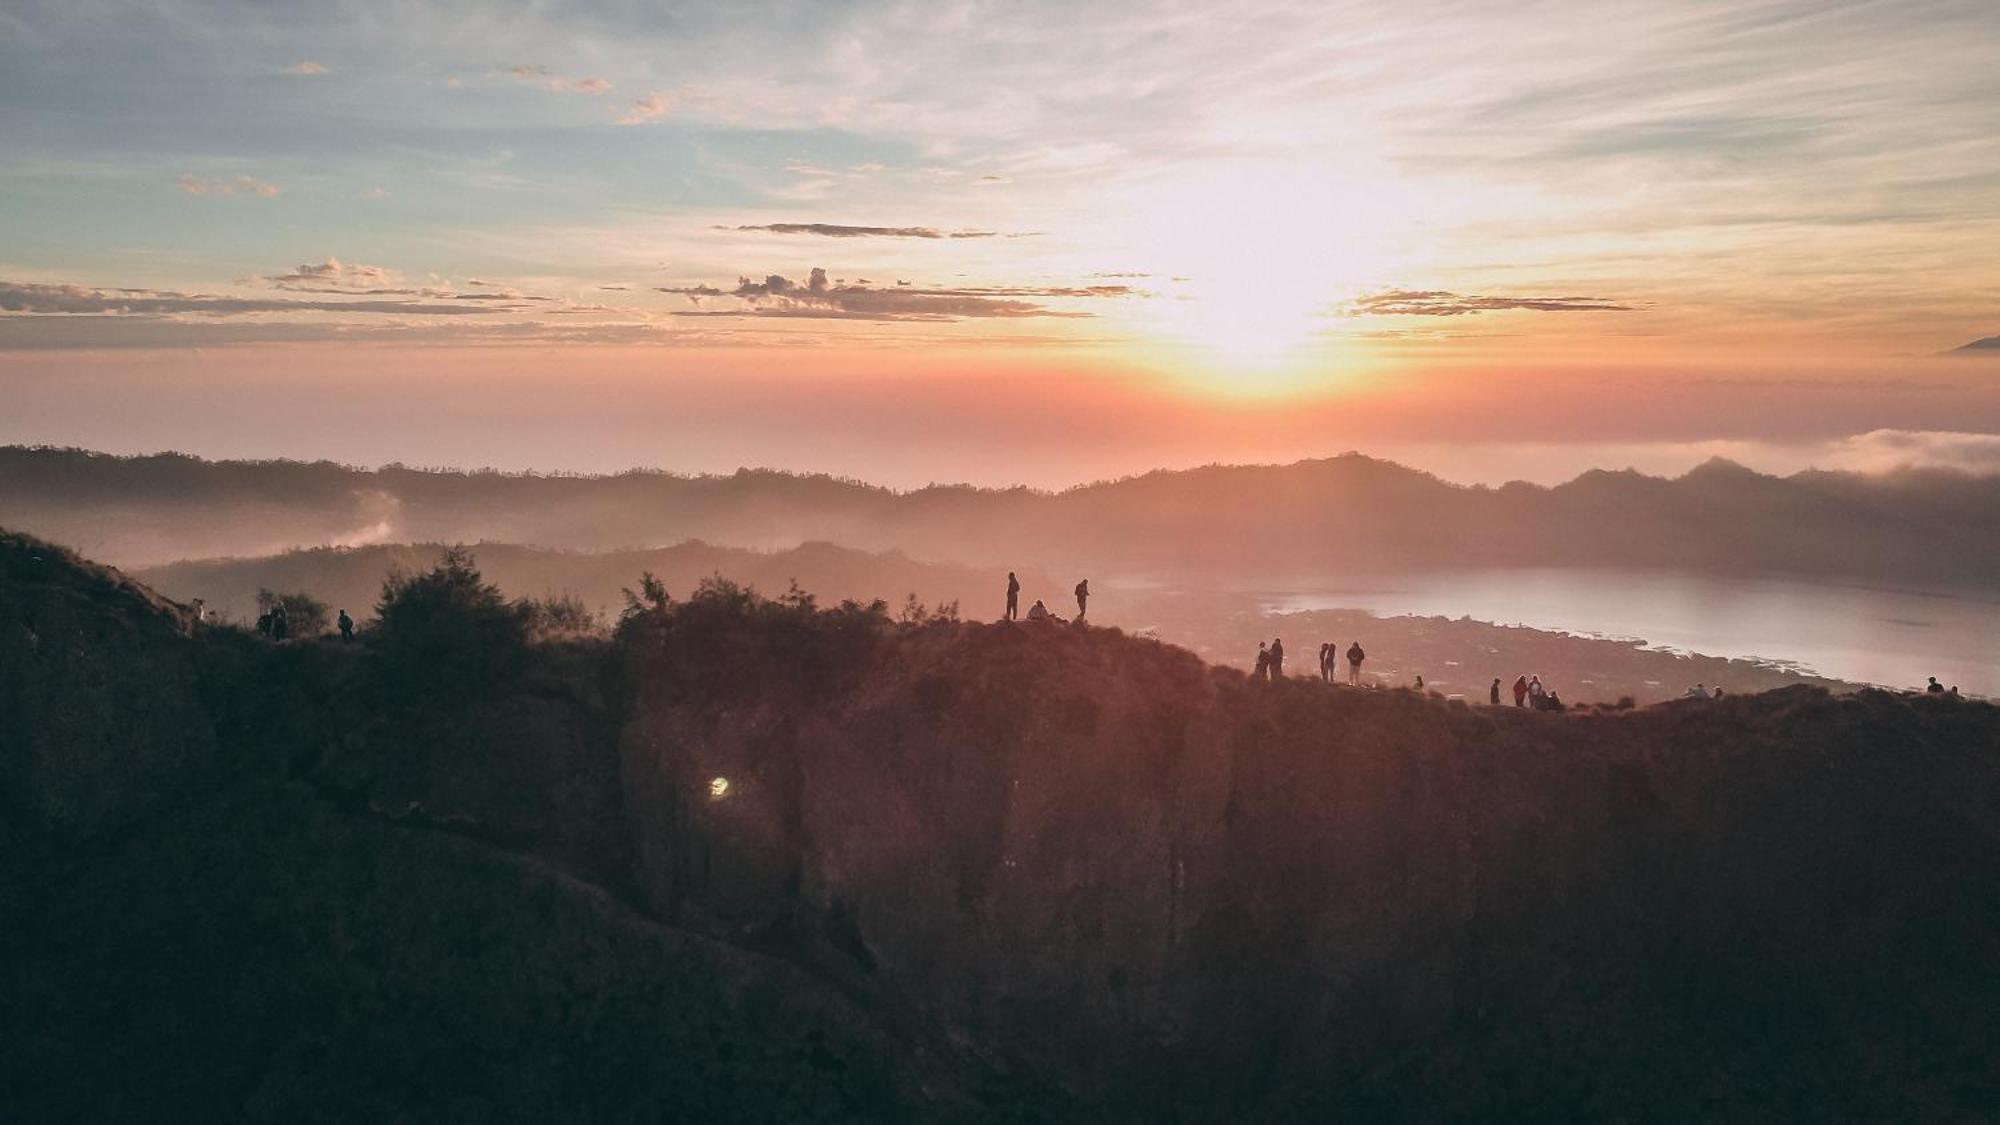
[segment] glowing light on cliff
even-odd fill
[[[709,782],[708,789],[709,795],[712,800],[719,800],[728,796],[732,784],[727,778],[719,776],[714,778]]]

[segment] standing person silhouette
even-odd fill
[[[1003,620],[1013,621],[1018,619],[1018,602],[1020,585],[1014,572],[1009,571],[1006,595],[1006,605]]]
[[[1333,679],[1332,672],[1334,645],[1330,642],[1324,642],[1319,647],[1319,669],[1322,680],[1330,683]]]
[[[1360,686],[1360,674],[1362,665],[1365,659],[1365,652],[1357,640],[1350,647],[1347,651],[1346,656],[1350,666],[1348,683],[1352,686]]]
[[[1080,621],[1086,614],[1086,605],[1090,592],[1087,578],[1077,584],[1074,591],[1078,607],[1078,617]]]
[[[354,626],[354,621],[344,608],[339,613],[337,625],[343,643],[351,642],[353,638]]]
[[[1281,639],[1274,639],[1269,650],[1270,664],[1270,670],[1273,678],[1282,678],[1283,674],[1284,651]]]
[[[1516,708],[1522,708],[1526,706],[1526,701],[1529,691],[1529,682],[1524,674],[1516,679],[1512,689]]]
[[[1268,678],[1270,663],[1270,652],[1267,644],[1260,642],[1253,679],[1263,680]]]
[[[1499,706],[1501,702],[1501,679],[1497,677],[1492,680],[1489,695],[1489,704],[1493,706]]]

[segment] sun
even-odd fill
[[[1389,239],[1403,220],[1397,183],[1331,162],[1290,160],[1223,163],[1141,187],[1129,197],[1122,232],[1136,256],[1152,264],[1159,281],[1158,298],[1146,304],[1139,330],[1152,346],[1211,383],[1239,383],[1246,390],[1293,383],[1343,349],[1339,337],[1340,305],[1374,284],[1390,270]]]

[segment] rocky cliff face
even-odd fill
[[[188,633],[173,609],[69,559],[52,581],[0,551],[0,702],[16,735],[0,745],[0,800],[10,815],[0,905],[25,922],[0,936],[4,1108],[32,1116],[321,1116],[1262,1118],[1976,1116],[2000,1097],[1990,1044],[2000,1026],[2000,713],[1983,704],[1800,690],[1623,712],[1541,715],[1303,682],[1256,683],[1165,645],[1074,626],[893,624],[858,606],[823,612],[720,592],[630,621],[613,644],[533,648],[505,676],[434,699],[385,681],[368,646],[265,645],[234,634]]]
[[[836,684],[753,681],[725,694],[675,692],[675,670],[744,639],[689,631],[661,647],[622,744],[645,899],[658,909],[751,933],[807,912],[837,930],[846,972],[880,982],[951,1037],[992,1047],[1007,1068],[1051,1076],[1080,1097],[1207,1113],[1702,1115],[1738,1109],[1968,1110],[1996,1076],[1965,1052],[1993,1032],[1994,927],[2000,920],[1992,844],[2000,817],[2000,729],[1990,708],[1874,695],[1841,699],[1806,690],[1621,713],[1545,716],[1297,681],[1258,685],[1163,646],[1064,627],[949,626],[903,632],[860,651]]]

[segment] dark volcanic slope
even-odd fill
[[[1876,476],[1808,472],[1780,480],[1719,460],[1671,481],[1628,472],[1592,472],[1559,487],[1468,488],[1358,454],[1281,466],[1217,466],[1088,485],[1056,494],[941,486],[902,494],[852,481],[760,471],[695,478],[638,472],[608,477],[561,477],[421,471],[394,466],[370,472],[331,464],[210,462],[177,455],[131,458],[17,447],[0,449],[0,521],[134,567],[197,557],[270,554],[288,547],[385,542],[500,542],[583,550],[662,546],[693,538],[742,548],[786,548],[813,540],[983,566],[1042,566],[1059,573],[1169,573],[1188,578],[1292,577],[1314,573],[1496,565],[1613,566],[1812,576],[1871,582],[2000,585],[2000,478],[1917,472]]]
[[[392,644],[268,646],[236,633],[184,634],[178,618],[28,540],[0,542],[0,845],[0,1089],[25,1118],[188,1117],[1132,1117],[1216,1120],[1353,1118],[1978,1118],[2000,1099],[1991,1044],[2000,1028],[2000,713],[1983,704],[1801,690],[1616,713],[1536,715],[1295,681],[1269,686],[1110,630],[944,624],[918,627],[715,595],[631,622],[614,644],[537,648],[425,686]]]

